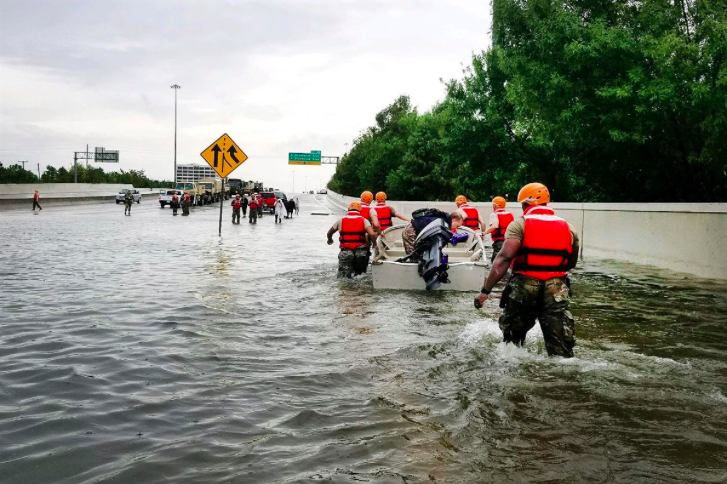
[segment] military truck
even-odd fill
[[[230,189],[226,184],[224,188],[224,193],[222,193],[222,180],[217,178],[204,178],[199,180],[199,184],[203,186],[205,191],[205,196],[204,198],[205,204],[219,202],[223,196],[226,201],[229,197]]]
[[[202,185],[196,182],[177,182],[176,189],[184,192],[189,193],[192,205],[195,206],[200,206],[204,204],[205,189]]]

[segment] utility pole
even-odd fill
[[[175,103],[175,116],[174,121],[175,119],[174,130],[174,185],[176,188],[177,178],[177,91],[182,87],[175,84],[170,87],[174,89]]]
[[[29,162],[27,161],[29,160],[18,160],[18,163],[22,163],[23,169],[24,171],[25,169],[25,163]]]
[[[37,163],[37,167],[38,177],[40,181],[41,176],[39,168],[39,163]]]
[[[89,152],[89,146],[87,143],[86,156],[86,168],[88,168]]]
[[[77,152],[74,152],[74,183],[77,183],[77,162],[78,156]]]
[[[345,143],[345,148],[346,146],[345,153],[346,154],[348,154],[348,147],[349,143]]]

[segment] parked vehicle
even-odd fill
[[[226,186],[230,188],[230,193],[232,196],[243,193],[243,181],[240,179],[233,179],[227,178]]]
[[[285,193],[281,191],[277,190],[274,191],[276,198],[283,199],[283,201],[287,201],[287,197]]]
[[[128,189],[123,189],[116,195],[115,200],[116,204],[124,203],[126,193],[131,191],[133,195],[133,201],[140,205],[141,195],[139,191],[135,189],[132,190]]]
[[[314,194],[314,192],[312,189],[310,192],[309,190],[309,194]]]
[[[317,192],[320,194],[327,194],[327,189],[321,189]]]
[[[205,191],[204,200],[204,204],[210,204],[215,202],[219,202],[222,195],[222,180],[217,178],[204,178],[199,180],[199,184],[203,186]]]
[[[193,206],[199,206],[203,205],[204,190],[205,190],[203,186],[196,182],[178,182],[176,188],[178,190],[189,193],[191,201]]]
[[[263,200],[263,209],[267,210],[271,212],[274,211],[274,206],[277,199],[276,192],[268,191],[260,194]]]
[[[172,196],[176,193],[180,202],[183,196],[183,192],[179,190],[171,189],[166,189],[164,190],[160,190],[159,201],[160,205],[162,209],[167,205],[171,206]]]

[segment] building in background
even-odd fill
[[[194,164],[177,164],[177,182],[196,182],[203,178],[219,178],[213,168],[208,165]]]

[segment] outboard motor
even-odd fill
[[[435,290],[443,283],[449,283],[447,271],[448,267],[446,256],[443,251],[449,242],[452,236],[447,223],[441,218],[436,218],[423,228],[420,232],[416,239],[414,251],[419,261],[418,269],[420,274],[425,280],[427,290]]]

